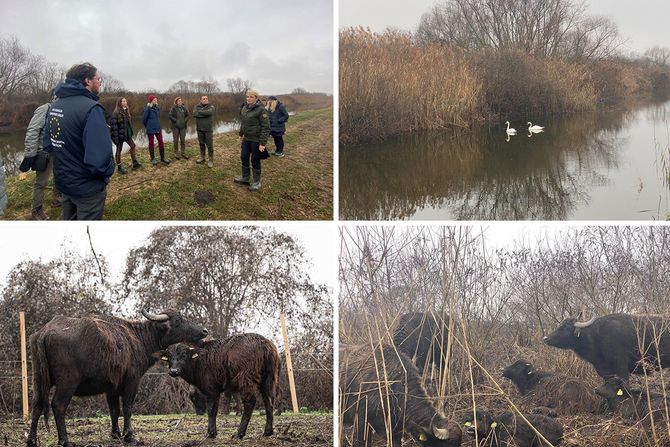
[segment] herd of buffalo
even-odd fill
[[[33,364],[32,420],[27,441],[27,446],[38,446],[37,429],[39,418],[43,414],[47,426],[50,390],[54,388],[51,405],[57,428],[59,446],[69,447],[73,445],[68,439],[65,422],[65,413],[73,396],[106,395],[111,418],[111,437],[129,442],[135,441],[131,423],[131,413],[140,380],[146,371],[159,359],[167,363],[169,375],[180,377],[195,387],[205,396],[208,416],[208,437],[213,438],[217,436],[216,417],[221,393],[237,393],[241,399],[243,408],[241,422],[235,437],[244,437],[258,395],[262,396],[266,411],[265,437],[273,434],[273,411],[280,369],[279,355],[273,343],[258,334],[240,334],[217,340],[202,340],[209,334],[206,329],[188,320],[177,312],[169,310],[158,314],[142,311],[145,321],[136,321],[101,315],[77,318],[59,316],[55,317],[29,338]],[[124,420],[123,433],[119,427],[121,402]]]
[[[443,314],[417,312],[402,315],[392,329],[392,342],[370,343],[362,346],[340,345],[340,409],[342,420],[354,446],[371,446],[374,439],[386,439],[389,446],[401,447],[403,437],[410,437],[418,445],[428,447],[448,447],[461,445],[463,431],[478,438],[480,445],[505,446],[543,446],[560,444],[563,437],[563,426],[555,416],[581,413],[616,413],[629,420],[641,421],[646,426],[670,419],[667,413],[670,401],[664,395],[632,388],[629,384],[629,374],[649,374],[664,367],[670,367],[670,322],[658,316],[638,316],[627,314],[611,314],[581,322],[581,316],[564,320],[559,327],[542,339],[547,346],[572,350],[582,359],[590,363],[604,383],[594,390],[579,379],[537,369],[528,361],[520,359],[504,369],[501,374],[512,381],[526,402],[535,408],[527,414],[512,411],[496,415],[483,408],[468,409],[449,420],[442,409],[434,405],[436,399],[429,396],[422,382],[423,369],[443,362],[453,343],[449,339],[449,317]]]

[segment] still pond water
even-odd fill
[[[640,102],[615,111],[602,111],[539,119],[536,124],[545,126],[545,132],[528,135],[525,119],[512,122],[519,134],[508,139],[503,125],[484,127],[468,133],[427,132],[389,139],[380,144],[341,148],[339,155],[340,219],[355,220],[666,220],[670,209],[670,189],[667,178],[670,167],[670,97]]]
[[[6,134],[0,134],[0,158],[4,163],[7,175],[14,175],[18,174],[18,168],[23,158],[24,147],[25,129]],[[239,120],[236,120],[236,114],[222,114],[214,118],[214,134],[223,133],[239,129]],[[141,119],[132,119],[132,125],[134,133],[133,139],[138,146],[140,151],[147,151],[148,143],[146,132],[142,124]],[[162,117],[161,122],[164,143],[172,143],[172,136],[169,119]],[[186,139],[197,139],[197,134],[195,126],[195,119],[190,119],[187,130]],[[123,154],[127,152],[129,148],[128,144],[124,144]],[[170,159],[173,155],[172,150],[167,150],[167,154]],[[110,151],[114,150],[115,146],[110,145]]]

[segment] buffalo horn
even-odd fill
[[[153,314],[144,309],[142,309],[141,313],[146,319],[159,322],[166,321],[170,318],[167,314]]]
[[[581,322],[577,321],[574,323],[574,327],[577,328],[584,328],[589,326],[596,320],[596,316],[593,316],[591,319],[585,322]]]
[[[449,430],[446,428],[439,428],[433,425],[432,430],[433,434],[439,439],[445,440],[449,438]]]

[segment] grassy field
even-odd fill
[[[167,166],[151,166],[147,148],[138,149],[139,160],[143,165],[142,169],[123,175],[114,174],[109,184],[104,220],[331,220],[333,216],[333,108],[329,108],[300,112],[290,118],[284,138],[286,156],[280,159],[272,157],[262,162],[262,187],[259,193],[251,193],[246,188],[233,183],[233,178],[240,174],[239,141],[236,133],[219,134],[214,137],[214,168],[194,163],[200,151],[197,140],[186,141],[189,160],[173,160],[172,136],[165,133],[166,153],[173,162]],[[35,174],[31,172],[28,178],[21,182],[17,176],[8,179],[7,188],[9,203],[5,216],[7,220],[30,219],[32,190]],[[52,220],[60,220],[61,209],[47,206],[46,211]],[[124,166],[129,166],[130,156],[123,154]],[[267,149],[274,152],[274,144],[271,138]],[[45,196],[45,205],[50,204],[50,192]]]
[[[110,439],[110,417],[72,419],[67,420],[69,440],[78,446],[112,447],[132,445],[152,447],[236,446],[240,445],[267,446],[333,446],[333,413],[319,414],[315,413],[294,415],[289,413],[274,417],[274,434],[269,437],[262,436],[265,418],[256,411],[251,419],[246,436],[243,440],[230,439],[236,432],[240,416],[218,416],[217,421],[218,435],[217,439],[207,439],[207,415],[197,416],[193,414],[155,415],[134,415],[132,419],[136,442],[130,444]],[[0,423],[0,445],[15,446],[24,446],[29,426],[20,419],[2,419]],[[42,446],[47,447],[56,446],[57,435],[53,418],[49,419],[50,432],[46,432],[42,418],[38,430],[38,437]]]

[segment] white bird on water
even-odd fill
[[[528,122],[528,130],[531,132],[538,132],[543,131],[544,127],[542,126],[534,125],[533,126],[531,122]]]
[[[516,129],[508,127],[510,126],[510,125],[509,121],[506,121],[507,129],[506,128],[506,133],[509,135],[516,135],[517,132]]]

